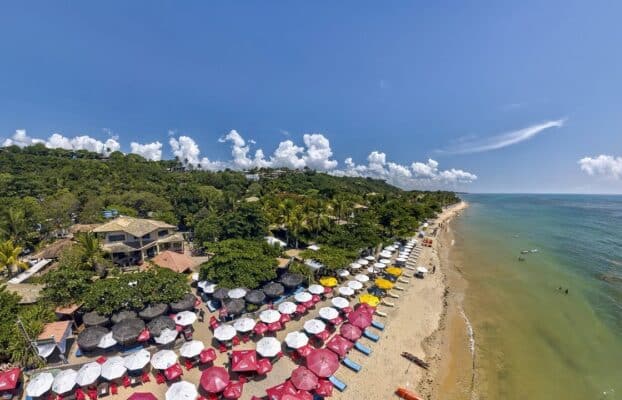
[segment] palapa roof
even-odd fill
[[[284,268],[288,266],[290,262],[290,259],[288,258],[277,257],[277,264],[278,268]]]
[[[122,231],[137,237],[141,237],[158,229],[176,229],[176,226],[160,221],[148,219],[143,219],[126,216],[120,216],[112,220],[93,229],[93,232],[97,233],[101,233]]]
[[[71,305],[63,306],[59,306],[55,309],[55,313],[65,315],[70,315],[72,314],[79,309],[82,305],[83,304],[69,304]]]
[[[153,263],[161,267],[169,269],[179,273],[187,272],[195,263],[193,259],[187,255],[167,250],[162,252],[154,257],[152,260]]]
[[[58,258],[63,251],[73,245],[73,242],[69,239],[60,239],[48,245],[38,252],[33,255],[33,258],[37,258],[52,259]]]
[[[65,333],[70,327],[72,321],[55,321],[57,322],[48,323],[44,325],[43,330],[37,339],[42,340],[54,339],[55,341],[59,341],[63,337]]]

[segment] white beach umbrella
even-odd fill
[[[233,323],[233,327],[237,330],[236,331],[244,333],[252,331],[256,324],[255,320],[247,317],[243,317],[238,319]]]
[[[306,302],[312,300],[312,295],[308,292],[304,291],[306,292],[300,292],[296,294],[295,295],[294,297],[297,302],[302,302],[300,303]]]
[[[229,298],[234,299],[240,299],[244,297],[246,295],[247,291],[246,289],[242,288],[237,288],[229,290],[228,294]]]
[[[259,319],[263,322],[268,324],[273,323],[274,323],[280,320],[281,315],[279,311],[271,309],[269,309],[262,311],[259,315]]]
[[[375,259],[375,257],[370,255],[371,256],[366,256],[365,259],[369,261],[374,261]]]
[[[306,321],[303,326],[305,331],[311,334],[317,334],[324,331],[326,328],[326,326],[324,322],[318,319],[312,319],[307,321]]]
[[[354,262],[349,265],[349,268],[353,270],[357,270],[361,268],[363,266],[358,262]]]
[[[386,258],[390,258],[392,254],[391,253],[386,251],[382,251],[380,254],[381,257]]]
[[[171,350],[160,350],[154,354],[151,358],[151,364],[153,368],[160,370],[164,370],[174,365],[177,361],[177,356],[175,352]]]
[[[356,280],[352,280],[354,281],[348,281],[347,284],[348,287],[355,291],[360,290],[364,287],[363,286],[362,283]]]
[[[57,374],[54,379],[52,386],[52,391],[57,394],[61,395],[71,391],[76,385],[77,372],[72,369],[66,369]]]
[[[204,293],[208,293],[209,294],[214,293],[214,292],[216,288],[216,284],[208,281],[198,281],[197,285]]]
[[[281,350],[281,344],[276,338],[267,336],[260,339],[256,344],[256,349],[257,353],[264,357],[275,357]]]
[[[113,337],[113,336],[112,332],[109,332],[102,336],[97,346],[98,348],[105,349],[111,348],[117,344],[117,342]]]
[[[159,336],[155,337],[155,342],[163,345],[171,343],[176,339],[178,335],[177,331],[173,329],[166,328],[161,331],[161,332]]]
[[[101,371],[101,376],[108,380],[113,380],[121,378],[127,371],[123,357],[118,356],[114,356],[109,358],[102,364]]]
[[[175,322],[177,325],[184,326],[189,326],[193,324],[197,319],[197,317],[196,313],[189,311],[182,311],[175,315]]]
[[[375,274],[377,272],[375,268],[372,266],[367,268],[367,272],[370,274]],[[383,263],[382,265],[384,265]]]
[[[382,269],[386,268],[386,264],[380,262],[373,264],[373,267],[378,269]]]
[[[344,269],[340,269],[338,270],[337,271],[337,275],[340,277],[346,277],[350,275],[350,272],[348,270]]]
[[[287,334],[285,338],[285,343],[286,341],[287,346],[293,349],[297,349],[302,347],[308,344],[309,340],[308,336],[304,333],[299,331],[294,331]]]
[[[354,290],[349,287],[345,286],[345,287],[343,286],[338,288],[338,291],[340,295],[348,297],[348,296],[352,296],[354,294]]]
[[[354,276],[354,279],[359,282],[364,283],[369,281],[369,277],[366,275],[362,274],[358,274]]]
[[[422,266],[418,267],[417,267],[416,271],[423,274],[424,273],[428,273],[428,269],[424,267],[420,267]]]
[[[369,260],[368,260],[364,258],[357,260],[357,263],[361,265],[361,266],[365,266],[369,264]]]
[[[214,336],[217,340],[222,341],[228,341],[232,339],[236,336],[236,330],[232,325],[225,324],[218,326],[214,331]]]
[[[124,358],[124,365],[128,370],[135,371],[143,369],[150,361],[152,355],[145,349],[141,349],[137,351],[130,354]]]
[[[197,389],[195,385],[186,381],[174,382],[165,393],[165,400],[194,400],[198,397],[198,393]]]
[[[36,375],[31,379],[30,379],[26,388],[26,392],[27,396],[32,397],[40,397],[46,393],[50,390],[54,381],[54,377],[51,373],[47,372],[43,372]]]
[[[101,374],[102,367],[99,363],[95,362],[90,362],[85,364],[77,371],[76,382],[79,386],[87,386],[92,384],[97,381]]]
[[[324,319],[329,321],[334,319],[338,317],[339,313],[335,308],[331,307],[322,307],[319,311],[319,316]]]
[[[332,305],[337,308],[342,309],[349,306],[349,301],[346,299],[342,297],[335,297],[331,299],[331,301]]]
[[[278,311],[282,314],[287,314],[289,315],[295,313],[297,308],[295,303],[289,301],[285,301],[285,302],[279,304],[278,307]]]
[[[384,258],[380,260],[380,263],[387,265],[391,264],[391,260],[386,258]]]
[[[197,272],[195,272],[191,274],[191,278],[193,282],[198,282],[199,280],[199,273]]]
[[[317,295],[325,293],[324,292],[324,287],[320,285],[316,284],[313,284],[308,287],[308,291],[313,294],[317,294]]]
[[[388,246],[383,249],[389,252],[392,252],[396,250],[396,247],[392,245]]]
[[[184,343],[181,347],[178,353],[183,357],[188,358],[192,358],[197,356],[204,350],[205,346],[203,342],[199,340],[191,340]]]

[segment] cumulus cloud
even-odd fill
[[[337,166],[338,162],[330,159],[333,153],[331,149],[329,140],[323,134],[304,134],[303,139],[306,146],[306,153],[303,157],[307,168],[321,170],[331,170]]]
[[[579,160],[578,162],[582,171],[586,172],[589,176],[602,176],[607,178],[618,179],[622,178],[622,157],[616,157],[609,155],[600,155],[596,157],[585,157]]]
[[[232,149],[231,153],[232,157],[232,169],[245,169],[269,167],[270,163],[264,159],[264,155],[263,150],[260,149],[256,150],[253,158],[249,158],[248,156],[250,148],[240,134],[235,130],[231,130],[228,134],[219,140],[221,143],[230,142]],[[252,144],[256,143],[252,140],[247,141]]]
[[[439,151],[440,153],[459,154],[477,153],[500,149],[506,147],[528,140],[548,129],[558,127],[564,127],[565,119],[547,121],[521,129],[482,139],[474,138],[470,138],[462,141],[448,148]]]
[[[190,136],[181,136],[177,138],[172,137],[168,140],[173,154],[181,163],[187,167],[211,170],[217,170],[222,168],[221,163],[211,161],[206,157],[200,157],[200,149],[197,143]]]
[[[150,143],[142,144],[135,142],[131,142],[130,146],[131,150],[130,152],[134,154],[138,154],[148,160],[157,161],[161,160],[162,154],[162,143],[158,141]]]
[[[58,133],[53,134],[46,140],[29,137],[25,130],[17,130],[14,134],[3,142],[3,146],[8,146],[15,145],[23,147],[40,143],[44,144],[47,148],[60,148],[68,150],[85,150],[102,154],[107,155],[115,151],[120,150],[120,143],[114,138],[110,138],[103,142],[89,136],[77,136],[72,138],[66,137]]]

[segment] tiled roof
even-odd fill
[[[93,229],[93,232],[99,233],[123,231],[137,237],[141,237],[146,234],[158,229],[176,229],[176,226],[160,221],[147,219],[143,219],[126,216],[120,216],[111,221],[108,222]]]

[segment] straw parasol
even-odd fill
[[[93,326],[103,326],[109,323],[109,318],[100,314],[95,311],[92,311],[85,314],[84,313],[83,320],[84,324],[88,327]]]
[[[286,341],[287,346],[293,349],[297,349],[307,345],[309,341],[308,337],[305,333],[298,331],[294,331],[287,334],[285,338],[285,343]]]
[[[393,288],[393,286],[394,286],[392,282],[386,279],[382,278],[377,278],[374,283],[380,289],[385,290]]]
[[[230,379],[229,375],[226,369],[222,367],[217,366],[213,366],[203,371],[200,380],[201,387],[206,391],[210,393],[218,393],[224,390],[229,383]]]
[[[184,343],[179,350],[179,354],[183,357],[188,358],[192,358],[197,356],[204,350],[205,346],[202,341],[196,340],[191,340]]]
[[[293,288],[300,285],[303,282],[304,278],[302,275],[293,273],[286,273],[281,277],[280,281],[284,286],[289,288]]]
[[[247,291],[245,288],[235,288],[228,291],[228,297],[232,299],[242,299],[246,295]]]
[[[170,303],[171,311],[175,313],[188,310],[193,310],[196,299],[192,293],[187,293],[178,301]]]
[[[319,311],[319,316],[324,319],[329,321],[334,319],[338,317],[339,313],[335,308],[331,307],[322,307]]]
[[[147,324],[147,328],[153,336],[159,336],[164,329],[168,329],[175,330],[175,322],[170,318],[166,316],[159,316],[152,320]]]
[[[154,338],[155,342],[159,344],[164,345],[171,343],[175,341],[178,335],[178,331],[175,329],[173,329],[166,328],[161,331],[159,335]]]
[[[259,290],[251,290],[244,297],[245,301],[251,304],[259,305],[263,304],[264,300],[265,300],[266,296],[263,291]]]
[[[367,293],[365,294],[364,294],[359,297],[359,301],[364,304],[367,304],[373,307],[375,307],[380,303],[380,299],[372,294]]]
[[[234,327],[230,325],[226,324],[224,324],[215,328],[213,336],[218,340],[221,341],[228,341],[232,339],[236,336],[236,331]]]
[[[93,350],[97,347],[102,337],[108,333],[108,329],[100,326],[92,326],[85,329],[78,335],[77,339],[77,343],[80,349],[84,351],[88,351]]]
[[[233,315],[238,315],[245,311],[246,304],[244,300],[240,298],[241,299],[234,299],[226,301],[223,305],[225,308],[228,314]]]
[[[108,349],[114,346],[118,343],[114,338],[112,332],[109,332],[102,336],[98,344],[97,345],[98,348],[103,349]]]
[[[320,278],[319,282],[322,286],[329,287],[334,287],[338,285],[338,282],[336,278],[332,277],[324,277]]]
[[[77,371],[76,382],[79,386],[87,386],[92,384],[97,381],[101,374],[101,365],[96,362],[88,362],[90,363],[83,364],[81,368]]]
[[[267,297],[274,298],[280,297],[284,292],[284,286],[277,282],[270,282],[263,286],[262,290],[265,294]]]
[[[267,336],[260,339],[256,344],[256,349],[257,353],[264,357],[275,357],[281,350],[281,344],[276,338]]]
[[[194,400],[198,397],[198,393],[197,389],[195,385],[186,381],[174,382],[165,393],[165,400]]]
[[[26,395],[33,398],[40,397],[42,396],[50,390],[54,381],[54,377],[51,373],[47,372],[43,372],[36,375],[30,379],[26,388]]]
[[[316,334],[323,332],[326,328],[326,327],[325,323],[318,319],[310,319],[305,322],[303,326],[305,331],[313,335]]]
[[[281,313],[276,310],[269,309],[262,311],[259,315],[259,319],[263,322],[267,324],[273,323],[279,321],[281,316]]]
[[[160,316],[165,314],[168,310],[168,305],[163,303],[155,303],[148,305],[142,310],[138,313],[138,316],[143,319],[149,321]]]
[[[57,394],[61,395],[71,391],[75,387],[76,383],[77,371],[70,369],[66,369],[57,374],[54,379],[52,386],[52,391]]]
[[[125,361],[122,357],[118,356],[114,356],[106,359],[101,368],[101,376],[105,379],[109,380],[113,380],[121,378],[127,371],[125,365]]]
[[[252,331],[256,324],[256,321],[252,319],[247,317],[243,317],[236,320],[233,324],[233,326],[236,330],[236,331],[244,333]]]
[[[282,314],[290,315],[295,313],[297,308],[295,303],[288,301],[287,301],[280,303],[278,306],[278,311]]]
[[[170,350],[160,350],[154,354],[151,358],[151,364],[153,368],[160,370],[164,370],[174,365],[177,361],[177,356],[174,351]]]
[[[135,318],[129,318],[122,321],[114,325],[111,330],[114,339],[121,344],[126,345],[134,343],[138,337],[145,327],[145,323],[141,319]]]
[[[136,371],[141,370],[149,363],[151,358],[151,354],[145,349],[140,349],[140,350],[132,353],[124,357],[124,367],[131,371]]]
[[[315,389],[318,385],[318,377],[310,370],[303,366],[300,366],[294,370],[291,375],[291,382],[297,389],[302,390],[310,391]]]
[[[218,288],[213,292],[212,297],[213,297],[218,300],[222,301],[229,298],[228,297],[229,290],[225,288]]]
[[[196,313],[189,311],[182,311],[175,315],[175,322],[177,325],[184,326],[189,326],[193,324],[197,319],[197,317]]]
[[[346,299],[342,297],[335,297],[331,299],[331,304],[335,307],[340,309],[345,308],[349,306],[349,301]]]
[[[316,284],[313,284],[308,287],[308,291],[313,294],[317,294],[317,295],[325,293],[324,292],[324,287],[320,285]]]
[[[134,311],[128,310],[123,310],[112,315],[111,320],[113,324],[116,324],[124,320],[132,318],[137,318],[138,314]]]
[[[337,355],[328,349],[314,349],[308,356],[306,359],[307,366],[313,373],[319,377],[326,378],[334,374],[339,367],[339,363]]]

